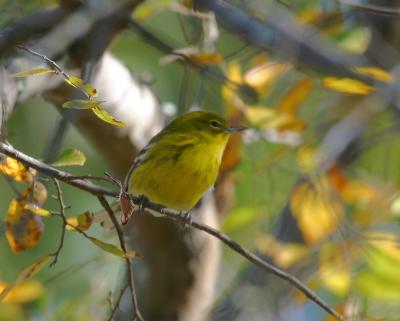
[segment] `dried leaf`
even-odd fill
[[[120,197],[119,198],[119,203],[121,208],[122,214],[121,221],[123,225],[127,224],[131,215],[132,215],[134,208],[135,208],[134,205],[129,198],[125,193],[121,193]]]
[[[43,235],[44,227],[43,223],[40,217],[28,209],[25,209],[26,203],[15,199],[10,202],[6,217],[5,228],[5,232],[9,245],[14,252],[20,252],[33,247],[37,245]]]
[[[387,71],[377,67],[355,67],[354,70],[356,73],[374,78],[376,80],[381,81],[387,83],[391,83],[395,81],[395,78]]]
[[[108,123],[122,127],[125,127],[126,129],[127,125],[126,124],[119,120],[118,120],[108,112],[98,105],[97,105],[93,107],[92,108],[93,113],[94,112],[97,117]]]
[[[3,290],[0,295],[0,302],[2,302],[15,287],[26,281],[30,279],[35,275],[47,264],[51,257],[51,255],[46,255],[36,262],[21,272],[14,283],[14,284],[9,286],[4,289]]]
[[[58,158],[52,165],[58,167],[68,166],[72,166],[76,165],[78,166],[82,166],[84,165],[86,161],[86,157],[85,156],[82,152],[77,149],[71,148],[67,148],[69,149],[66,149],[60,154]]]
[[[126,252],[122,251],[120,248],[115,245],[108,243],[102,241],[93,237],[89,237],[89,238],[93,243],[94,244],[103,250],[116,256],[118,256],[124,258],[143,258],[141,257],[143,256],[138,253],[132,251]]]
[[[0,172],[12,177],[15,180],[19,182],[28,184],[32,182],[33,181],[33,177],[36,173],[36,171],[35,170],[31,170],[28,168],[23,164],[17,160],[10,157],[6,157],[4,161],[0,163]]]
[[[75,226],[78,230],[82,231],[86,231],[90,228],[93,221],[93,215],[92,213],[87,211],[77,216],[67,218],[67,221],[69,225],[66,226],[66,229],[70,231],[76,231]]]
[[[23,71],[11,74],[10,76],[13,77],[27,77],[37,75],[41,75],[50,73],[54,73],[54,70],[53,70],[49,68],[37,68],[35,69],[30,70],[26,71]]]
[[[318,186],[308,181],[303,182],[297,185],[293,191],[290,200],[290,206],[293,216],[296,218],[303,236],[306,244],[314,244],[326,237],[337,228],[343,213],[340,203],[329,195],[329,186],[326,181],[321,179]]]
[[[367,95],[375,91],[373,87],[366,84],[358,80],[353,79],[349,78],[343,78],[327,77],[323,79],[323,84],[325,87],[338,92],[346,93],[350,94]]]

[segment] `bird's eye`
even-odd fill
[[[210,122],[210,125],[215,128],[219,128],[221,125],[218,121],[214,120]]]

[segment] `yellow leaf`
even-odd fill
[[[313,84],[311,80],[307,78],[296,83],[296,85],[292,87],[289,91],[284,97],[280,103],[277,108],[278,113],[282,113],[295,114],[299,108],[310,95]]]
[[[30,169],[20,162],[10,157],[6,157],[5,161],[1,162],[0,165],[0,172],[12,177],[15,180],[19,182],[26,183],[31,183],[33,179],[33,177],[36,173],[36,171]]]
[[[323,79],[323,84],[325,87],[338,92],[346,93],[350,94],[367,95],[371,93],[376,89],[358,80],[353,79],[349,78],[343,78],[327,77]]]
[[[315,150],[307,146],[301,146],[297,151],[297,155],[296,153],[298,166],[302,173],[310,173],[314,171],[317,167],[318,163],[318,160],[315,153]]]
[[[13,287],[9,290],[8,295],[4,298],[3,303],[25,303],[33,301],[37,299],[43,295],[45,290],[43,286],[39,281],[33,280],[27,280]],[[0,294],[4,290],[10,286],[6,284],[1,282],[0,283]]]
[[[244,109],[243,112],[248,122],[255,126],[259,126],[268,122],[275,117],[276,117],[276,111],[272,109],[263,107],[253,106],[249,106]]]
[[[377,67],[356,67],[355,66],[354,71],[359,74],[369,76],[375,79],[376,80],[381,81],[387,83],[391,83],[395,81],[395,78],[387,71]]]
[[[70,231],[76,231],[75,227],[79,230],[81,231],[85,231],[89,229],[93,221],[93,214],[89,212],[85,212],[75,217],[69,217],[68,216],[67,221],[69,225],[66,226],[66,229]]]
[[[31,211],[25,208],[26,204],[22,201],[14,199],[10,202],[6,217],[5,230],[6,237],[11,248],[15,252],[20,252],[33,247],[39,242],[43,234],[44,226],[40,217],[36,215]]]
[[[92,108],[98,104],[99,102],[95,100],[73,100],[63,103],[62,107],[64,108],[83,109],[88,109]]]
[[[138,253],[131,251],[125,252],[121,249],[115,245],[108,243],[102,241],[93,237],[89,237],[89,240],[94,244],[103,250],[116,256],[122,257],[125,258],[142,258],[142,256]]]
[[[37,75],[41,75],[50,73],[54,73],[54,70],[53,70],[49,68],[38,68],[30,70],[26,71],[23,71],[11,74],[11,77],[27,77]]]
[[[289,268],[302,259],[309,253],[308,247],[302,244],[296,243],[282,243],[277,240],[273,237],[269,235],[263,235],[262,237],[258,238],[257,243],[258,248],[262,253],[271,257],[277,265],[285,269]]]
[[[82,166],[84,165],[86,161],[86,157],[85,156],[82,152],[77,149],[71,148],[67,148],[59,155],[57,159],[52,165],[57,167],[68,166],[73,166],[75,165]]]
[[[0,302],[2,302],[8,295],[13,289],[25,281],[29,280],[30,279],[35,275],[47,264],[51,257],[50,255],[46,255],[36,262],[27,268],[22,271],[17,278],[13,285],[8,286],[5,288],[3,290],[0,294]]]
[[[240,97],[236,94],[239,87],[242,83],[242,77],[240,65],[237,61],[233,61],[228,64],[226,73],[229,80],[222,86],[222,90],[221,94],[227,108],[227,114],[235,113],[239,109],[244,106],[244,104]]]
[[[119,120],[118,120],[108,112],[98,105],[97,105],[93,107],[92,108],[93,113],[94,112],[97,117],[104,121],[108,123],[122,127],[127,127],[127,125],[121,121]]]
[[[326,288],[332,293],[338,296],[346,296],[349,292],[352,282],[350,266],[345,265],[344,261],[341,256],[339,252],[339,248],[336,244],[328,243],[322,246],[320,252],[320,261],[318,273],[319,278],[324,286]]]
[[[32,203],[28,203],[24,205],[24,210],[27,210],[37,215],[46,217],[47,216],[51,216],[52,214],[50,211],[39,207],[38,205]]]
[[[89,96],[91,97],[95,97],[97,94],[97,90],[90,84],[86,83],[81,79],[77,77],[73,76],[71,76],[67,78],[64,78],[64,81],[73,87],[77,88],[81,90]]]
[[[272,82],[276,80],[279,76],[290,68],[288,64],[273,62],[268,61],[260,64],[254,67],[247,71],[244,75],[244,82],[256,90],[260,94],[265,94],[269,89]]]
[[[326,237],[337,228],[337,227],[343,214],[341,204],[329,196],[329,186],[327,186],[326,181],[321,179],[320,186],[317,186],[308,181],[301,182],[294,188],[290,200],[290,207],[292,212],[298,223],[306,244],[314,244]]]

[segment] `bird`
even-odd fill
[[[127,193],[143,198],[149,201],[180,212],[189,212],[199,201],[204,193],[214,185],[217,179],[224,151],[231,134],[245,130],[245,126],[232,126],[222,117],[215,113],[204,111],[194,111],[183,114],[171,121],[166,127],[153,137],[137,156],[127,174],[124,183],[124,188]]]

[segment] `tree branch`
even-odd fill
[[[310,289],[298,279],[292,275],[282,270],[267,262],[252,252],[248,250],[232,239],[223,233],[211,227],[195,221],[188,222],[186,215],[164,207],[164,206],[150,202],[146,202],[145,208],[164,214],[168,218],[182,222],[187,223],[194,228],[205,232],[217,238],[224,243],[230,248],[251,262],[255,264],[267,272],[271,273],[290,283],[327,312],[339,320],[344,320],[343,316],[332,308],[320,298],[315,292]],[[125,251],[122,232],[116,219],[113,213],[103,195],[116,196],[120,193],[105,189],[97,185],[80,180],[72,181],[67,179],[72,175],[54,168],[39,161],[16,150],[10,145],[0,143],[0,152],[16,159],[46,175],[57,178],[67,183],[83,190],[97,196],[100,202],[106,209],[117,229],[117,233],[120,240],[122,249]],[[138,205],[144,201],[139,197],[128,195],[133,203]]]

